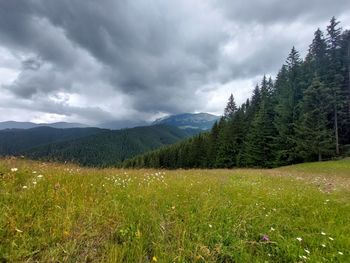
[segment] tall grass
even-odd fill
[[[0,160],[0,261],[17,262],[204,262],[350,262],[350,160],[293,166],[271,170],[151,170],[85,169],[71,165],[51,164],[12,159]]]

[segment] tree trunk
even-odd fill
[[[349,91],[348,98],[348,103],[349,117],[350,115],[350,39],[348,42],[348,52],[347,56],[348,60],[348,90],[349,88],[348,93]]]
[[[335,103],[334,110],[334,123],[335,135],[336,151],[336,155],[339,155],[340,151],[339,150],[339,142],[338,125],[338,115],[337,106]]]
[[[322,155],[320,149],[318,152],[318,161],[321,162],[322,160]]]

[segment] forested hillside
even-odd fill
[[[163,167],[167,168],[220,167],[272,167],[310,161],[327,159],[342,155],[349,151],[350,135],[350,31],[344,31],[339,27],[339,22],[333,17],[324,34],[319,28],[315,33],[307,55],[305,59],[301,59],[298,51],[293,47],[285,63],[281,68],[275,80],[265,76],[259,85],[255,87],[252,97],[238,108],[232,95],[225,109],[225,114],[209,133],[202,134],[178,144],[155,151],[124,162],[124,167]]]
[[[198,130],[182,130],[175,127],[160,125],[142,127],[113,131],[109,130],[93,135],[64,142],[45,145],[23,152],[24,156],[34,159],[74,162],[84,166],[101,167],[117,165],[120,162],[139,154],[156,149],[162,146],[175,143],[185,138],[198,133]]]
[[[173,115],[158,119],[154,122],[152,123],[155,125],[160,124],[174,126],[183,129],[199,129],[204,131],[205,130],[210,130],[214,124],[220,117],[218,116],[206,113],[198,113],[194,114],[188,113],[182,113],[184,114]]]
[[[0,130],[0,155],[17,155],[24,151],[28,150],[34,147],[51,143],[60,142],[74,139],[98,133],[106,130],[95,128],[80,128],[58,129],[50,127],[36,127],[38,128],[24,129],[12,129]]]

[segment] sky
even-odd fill
[[[63,121],[93,124],[115,120],[153,120],[168,114],[191,112],[205,112],[221,115],[231,92],[239,105],[243,103],[264,74],[274,77],[294,45],[304,57],[313,38],[313,33],[318,27],[324,31],[331,17],[336,16],[344,29],[350,29],[350,0],[234,0],[97,0],[0,0],[0,121],[14,120],[19,121],[48,122]]]

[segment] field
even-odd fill
[[[43,163],[17,159],[1,159],[0,167],[0,262],[284,262],[350,262],[350,160],[305,164],[270,170],[150,170],[86,169],[71,165]]]

